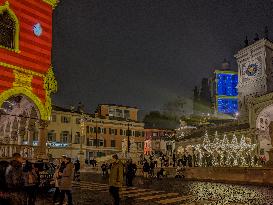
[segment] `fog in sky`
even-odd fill
[[[171,101],[177,96],[182,96],[189,100],[192,96],[192,90],[195,85],[200,85],[202,78],[210,76],[214,69],[219,67],[224,58],[230,61],[233,69],[237,70],[234,55],[244,44],[246,34],[251,42],[257,32],[263,37],[264,26],[268,26],[271,38],[273,31],[273,8],[271,0],[160,0],[62,0],[54,11],[53,40],[53,64],[58,82],[58,92],[54,97],[54,104],[65,106],[75,105],[80,101],[84,104],[88,111],[93,112],[98,104],[103,103],[120,104],[140,107],[144,112],[160,109],[164,103]]]

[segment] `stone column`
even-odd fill
[[[39,123],[39,137],[38,148],[36,157],[39,159],[47,159],[47,154],[46,137],[46,127],[48,126],[48,122],[43,120],[40,120]]]
[[[9,155],[7,156],[12,157],[13,153],[14,153],[13,150],[13,145],[10,145],[9,148]]]
[[[22,137],[20,132],[21,124],[21,120],[18,120],[18,126],[17,130],[18,128],[17,133],[17,137],[18,145],[22,145]]]
[[[5,157],[8,157],[8,145],[7,145],[3,148],[5,149],[4,153],[5,151]]]
[[[33,146],[33,139],[32,132],[29,130],[27,130],[27,139],[28,145]]]

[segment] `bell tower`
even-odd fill
[[[265,31],[265,38],[259,39],[257,33],[253,43],[249,46],[247,38],[245,41],[245,48],[239,50],[235,56],[238,66],[238,99],[239,113],[241,122],[248,122],[249,118],[249,108],[253,99],[273,91],[273,44],[267,37],[268,33]]]

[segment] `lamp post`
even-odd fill
[[[95,121],[96,123],[96,149],[98,146],[98,131],[97,120]]]
[[[83,147],[83,141],[85,126],[85,121],[83,113],[81,113],[80,128],[81,128],[80,141],[80,149],[79,153],[80,161],[80,168],[81,170],[85,168],[84,156]]]
[[[130,151],[130,137],[129,139],[130,133],[130,126],[129,128],[130,125],[128,121],[128,126],[127,135],[128,149],[128,154]]]

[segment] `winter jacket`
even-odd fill
[[[109,185],[115,187],[122,187],[123,181],[123,165],[121,161],[120,160],[116,160],[116,161],[112,163],[111,169],[109,177]]]
[[[74,165],[70,162],[68,163],[67,163],[63,171],[63,173],[59,184],[59,188],[62,190],[72,190],[72,184],[74,169]]]

